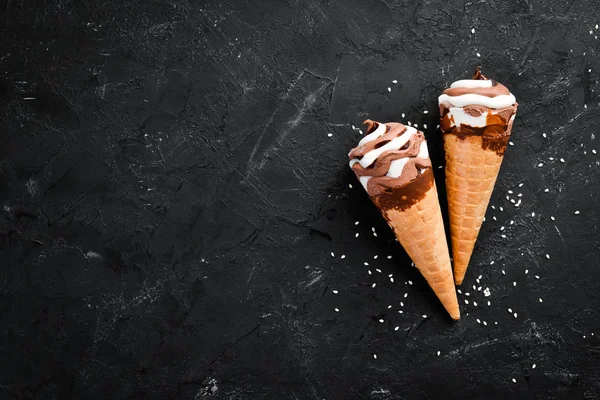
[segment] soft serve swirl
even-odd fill
[[[431,167],[427,146],[423,133],[412,127],[407,127],[402,124],[393,122],[384,124],[366,119],[367,134],[349,154],[350,162],[349,164],[370,196],[376,196],[392,189],[401,187],[414,180],[426,170]]]

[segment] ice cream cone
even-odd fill
[[[455,82],[440,98],[441,127],[444,134],[444,144],[446,155],[446,187],[448,201],[455,284],[460,285],[463,280],[492,194],[512,128],[517,106],[514,96],[502,85],[483,76],[478,68],[473,80]]]
[[[358,147],[350,152],[351,166],[373,201],[394,232],[399,242],[404,248],[452,318],[458,320],[460,316],[442,217],[432,169],[423,133],[413,128],[395,123],[381,124],[366,120],[369,135],[360,142]]]

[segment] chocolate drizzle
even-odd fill
[[[440,125],[441,129],[444,134],[453,134],[462,140],[469,136],[482,136],[482,149],[493,151],[500,156],[504,154],[509,141],[514,118],[518,104],[516,103],[508,107],[497,109],[493,109],[479,105],[470,105],[462,108],[465,114],[476,117],[486,114],[486,121],[485,126],[477,127],[462,123],[457,125],[450,110],[451,106],[443,102],[440,106]],[[499,95],[510,93],[506,87],[499,83],[492,81],[492,87],[484,88],[450,88],[445,90],[444,94],[455,96],[466,94],[477,94],[492,97]],[[481,67],[478,66],[472,79],[477,80],[489,80],[486,76],[481,73]]]
[[[359,163],[355,163],[352,168],[358,178],[365,177],[370,177],[367,186],[367,192],[371,197],[380,195],[394,189],[400,188],[418,179],[426,169],[431,169],[431,163],[428,157],[424,158],[418,157],[422,144],[425,140],[423,133],[419,131],[413,132],[412,137],[399,149],[383,151],[369,166],[364,167]],[[399,123],[385,123],[386,129],[385,133],[376,139],[351,150],[349,154],[350,159],[360,160],[368,153],[383,146],[393,140],[407,133],[407,127]],[[387,176],[393,161],[408,158],[399,177]],[[379,127],[380,123],[369,120],[365,120],[368,135]]]

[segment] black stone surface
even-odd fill
[[[129,1],[8,1],[0,6],[0,355],[0,398],[45,399],[205,399],[391,399],[600,398],[600,307],[599,143],[600,4],[594,1],[314,1]],[[441,137],[437,129],[437,95],[454,80],[468,78],[479,63],[485,73],[508,86],[520,103],[513,136],[459,300],[464,317],[453,324],[372,205],[347,166],[347,152],[361,137],[354,129],[366,118],[412,122],[425,130],[435,166],[443,166]],[[435,169],[438,187],[444,199],[443,169]]]

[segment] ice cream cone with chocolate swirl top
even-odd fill
[[[505,86],[482,75],[479,66],[472,79],[455,81],[439,98],[440,115],[446,156],[446,186],[448,202],[455,283],[460,285],[464,278],[501,165],[511,132],[517,106],[515,98]]]
[[[398,240],[404,248],[452,318],[458,320],[460,316],[442,217],[426,141],[422,132],[398,123],[382,123],[366,120],[367,134],[349,154],[350,166],[374,203],[395,233]]]

